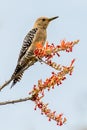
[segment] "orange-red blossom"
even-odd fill
[[[37,107],[41,110],[41,114],[45,114],[49,119],[50,122],[51,119],[56,121],[58,123],[56,124],[60,126],[62,125],[66,122],[66,118],[63,118],[63,114],[56,114],[56,111],[52,112],[48,107],[48,104],[44,104],[41,100],[44,96],[44,90],[46,89],[50,90],[50,89],[55,87],[56,86],[61,85],[63,81],[64,80],[66,79],[66,75],[69,74],[71,75],[74,67],[73,68],[73,64],[75,60],[75,59],[72,60],[70,66],[66,67],[68,66],[61,66],[61,65],[51,61],[50,59],[56,54],[59,56],[58,52],[61,51],[71,52],[72,51],[72,47],[79,42],[79,40],[72,42],[67,42],[63,40],[60,45],[56,46],[54,46],[54,44],[49,45],[47,42],[45,47],[40,46],[40,42],[39,45],[35,51],[34,52],[35,56],[41,58],[45,58],[45,63],[57,70],[60,71],[56,73],[52,72],[52,74],[50,78],[47,78],[43,83],[42,80],[38,80],[38,85],[34,85],[33,89],[29,94],[33,95],[32,96],[32,99],[35,103],[36,104],[35,109],[35,111]]]
[[[60,42],[60,45],[54,46],[54,44],[49,45],[48,42],[46,43],[45,47],[42,47],[39,42],[38,45],[34,52],[35,56],[40,57],[40,58],[43,57],[47,58],[47,60],[51,58],[53,58],[53,57],[56,53],[59,57],[60,55],[57,53],[60,51],[64,51],[65,50],[67,52],[72,52],[72,50],[73,46],[79,42],[79,40],[74,41],[70,42],[65,42],[67,41],[63,40]]]

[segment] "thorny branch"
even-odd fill
[[[38,80],[38,85],[34,85],[34,86],[31,92],[29,92],[30,97],[21,98],[16,100],[12,100],[8,101],[0,102],[0,105],[15,104],[15,103],[24,102],[30,100],[35,102],[36,106],[35,107],[35,111],[37,107],[38,108],[41,110],[41,114],[45,114],[48,118],[50,122],[51,119],[56,121],[58,123],[56,124],[60,126],[62,125],[66,122],[66,118],[62,116],[64,115],[62,114],[56,114],[56,111],[53,111],[53,112],[48,108],[48,104],[44,104],[41,100],[44,96],[44,93],[45,89],[48,89],[48,92],[51,88],[55,88],[54,87],[62,84],[62,81],[66,79],[66,75],[68,74],[71,75],[74,67],[73,68],[73,64],[75,60],[75,59],[72,60],[70,65],[68,67],[66,66],[61,66],[61,65],[56,63],[51,60],[56,53],[59,56],[58,52],[61,51],[72,52],[72,47],[80,41],[78,40],[77,40],[73,42],[67,42],[63,40],[62,42],[61,40],[61,45],[59,45],[55,47],[54,44],[50,45],[48,45],[48,42],[45,47],[41,48],[38,47],[34,52],[34,54],[31,58],[33,59],[31,63],[30,65],[30,63],[15,76],[12,77],[1,86],[0,87],[0,91],[7,85],[15,78],[21,73],[27,69],[27,68],[31,66],[36,62],[38,61],[42,63],[46,63],[45,64],[50,66],[56,70],[60,72],[56,73],[52,72],[52,76],[49,78],[47,78],[43,83],[42,80]],[[45,60],[44,60],[41,58],[45,58]]]
[[[29,66],[31,66],[36,62],[32,61],[31,64],[30,64],[23,69],[17,74],[9,79],[8,81],[4,81],[6,82],[1,86],[0,87],[0,91],[6,86],[15,78],[21,73],[29,68]],[[33,58],[34,56],[39,62],[44,63],[47,65],[48,65],[55,69],[55,67],[53,67],[53,66],[48,64],[47,62],[40,58],[41,59],[37,58],[34,54]],[[58,69],[57,68],[57,70],[58,70]]]
[[[7,81],[6,80],[4,84],[0,86],[0,91],[6,86],[15,78],[20,74],[25,71],[28,67],[32,66],[35,62],[34,59],[31,63],[31,64],[28,65],[19,72],[14,76],[12,77]],[[36,56],[31,56],[34,57]]]
[[[3,102],[0,102],[0,106],[1,105],[14,104],[16,103],[23,102],[30,100],[32,100],[32,97],[28,97],[24,98],[21,98],[16,100],[12,100]]]
[[[43,57],[47,57],[46,58],[48,57],[48,59],[52,58],[52,56],[56,53],[57,55],[59,51],[63,51],[66,50],[68,52],[72,51],[72,47],[80,41],[78,40],[77,40],[73,42],[66,42],[63,40],[62,42],[61,40],[61,45],[56,46],[56,47],[52,44],[53,45],[48,45],[48,43],[46,43],[46,48],[45,46],[44,51],[43,53],[43,49],[38,47],[39,48],[36,49],[35,55],[31,56],[33,57],[37,59],[37,60],[42,62],[49,65],[46,61],[42,60]],[[35,61],[34,59],[31,63],[31,64],[28,65],[17,74],[9,79],[7,82],[6,80],[4,84],[0,86],[0,91],[6,86],[15,78],[21,73],[26,70],[29,66],[32,66],[35,62]],[[37,53],[37,49],[41,50],[38,52],[40,53]],[[36,57],[41,57],[40,60],[38,60],[40,59]],[[50,66],[54,68],[54,67],[50,65]]]

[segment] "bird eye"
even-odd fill
[[[45,21],[45,19],[42,19],[42,21]]]

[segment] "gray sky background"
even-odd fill
[[[41,115],[39,110],[34,111],[34,102],[29,102],[21,103],[13,105],[0,106],[0,130],[49,130],[47,129],[54,130],[71,130],[81,126],[87,127],[86,125],[87,123],[87,70],[87,43],[86,45],[87,37],[87,0],[60,0],[62,1],[56,0],[26,0],[4,0],[2,1],[0,0],[0,84],[9,79],[15,68],[17,60],[22,43],[23,39],[28,31],[31,29],[37,17],[44,16],[51,17],[55,16],[59,16],[59,19],[57,19],[50,24],[48,28],[48,34],[47,41],[56,45],[61,41],[59,40],[65,39],[69,41],[80,39],[79,44],[75,46],[72,53],[68,53],[62,52],[60,58],[56,58],[56,62],[65,65],[69,65],[70,61],[74,58],[76,58],[75,67],[74,71],[72,76],[67,76],[67,80],[64,81],[62,85],[49,92],[50,93],[46,92],[46,96],[44,99],[44,103],[49,103],[49,107],[54,111],[55,110],[59,113],[63,112],[67,119],[67,123],[61,127],[58,127],[54,121],[48,122],[47,118]],[[26,71],[20,83],[17,84],[13,89],[9,89],[11,84],[6,87],[0,94],[0,101],[15,99],[23,97],[28,96],[28,93],[32,88],[34,84],[37,84],[37,80],[42,78],[44,80],[51,75],[51,72],[55,70],[43,64],[37,63]]]

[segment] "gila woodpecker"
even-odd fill
[[[38,18],[34,24],[34,26],[32,30],[28,32],[28,33],[25,37],[23,43],[19,56],[18,60],[17,65],[14,72],[12,76],[13,80],[13,82],[11,86],[11,88],[19,81],[21,80],[22,76],[24,71],[21,71],[28,66],[29,67],[37,61],[38,60],[34,57],[33,59],[32,55],[33,57],[33,53],[37,46],[37,44],[41,42],[43,47],[44,45],[46,40],[47,34],[46,30],[48,25],[50,22],[51,21],[57,18],[58,18],[58,16],[56,17],[49,18],[45,17],[42,17]]]

